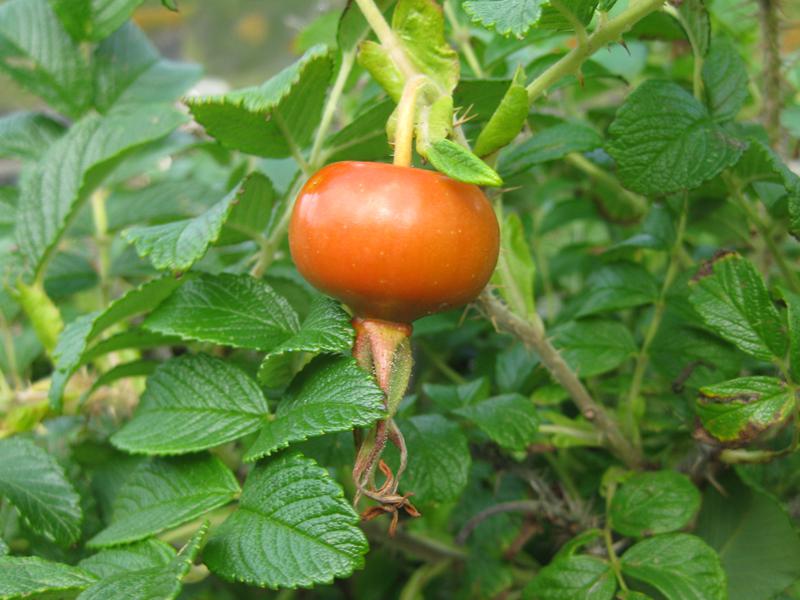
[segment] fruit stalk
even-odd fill
[[[410,342],[411,325],[373,319],[356,318],[352,321],[357,334],[352,354],[360,366],[374,375],[385,396],[386,417],[376,424],[360,442],[353,471],[353,478],[356,486],[355,505],[363,495],[377,502],[378,506],[367,509],[362,516],[366,520],[384,513],[393,513],[391,532],[396,528],[398,510],[403,507],[409,515],[416,516],[420,514],[408,502],[408,495],[398,495],[400,478],[407,464],[407,450],[404,438],[393,418],[407,388],[412,369],[412,358]],[[398,448],[400,455],[400,463],[396,474],[380,459],[388,440]],[[386,476],[383,483],[379,488],[375,482],[376,467]]]

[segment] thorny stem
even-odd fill
[[[624,436],[617,423],[600,404],[594,401],[577,375],[567,364],[546,336],[544,326],[537,314],[529,320],[524,319],[511,312],[507,306],[486,288],[477,301],[487,316],[499,330],[505,331],[514,335],[537,352],[542,363],[552,376],[568,393],[584,417],[593,423],[602,434],[607,445],[628,467],[635,468],[641,467],[642,459],[640,451]]]
[[[655,303],[654,313],[645,334],[641,348],[637,356],[631,385],[623,409],[623,426],[627,433],[633,437],[635,446],[640,446],[640,435],[637,424],[635,412],[636,403],[641,391],[641,387],[649,360],[649,351],[659,329],[666,307],[666,296],[678,273],[680,263],[679,259],[680,251],[683,245],[683,239],[686,227],[688,211],[688,194],[684,193],[679,216],[675,241],[671,250],[667,269],[658,298]]]
[[[451,0],[445,0],[443,6],[446,17],[450,24],[453,32],[453,38],[459,46],[463,53],[467,63],[475,76],[479,78],[485,78],[485,73],[478,60],[470,41],[470,37],[469,30],[461,25],[453,8]]]
[[[323,145],[331,124],[348,78],[352,70],[355,60],[355,49],[342,54],[341,64],[336,79],[326,102],[310,155],[309,160],[310,167],[314,170],[320,168],[320,158]]]
[[[620,41],[622,34],[629,30],[633,25],[649,14],[659,9],[665,0],[639,0],[634,2],[624,11],[586,38],[586,44],[579,44],[566,55],[536,78],[527,88],[529,103],[532,103],[552,85],[565,76],[577,72],[584,61],[595,52],[608,44]]]
[[[407,167],[411,166],[412,160],[413,141],[415,126],[416,107],[419,88],[424,84],[426,77],[422,75],[415,75],[406,81],[398,106],[393,165]]]

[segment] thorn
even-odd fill
[[[619,42],[620,45],[625,49],[629,56],[631,56],[631,52],[624,39],[621,39]]]

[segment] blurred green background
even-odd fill
[[[134,18],[138,25],[143,28],[166,57],[201,63],[204,67],[206,77],[224,80],[234,87],[261,83],[278,70],[291,62],[296,54],[296,39],[299,32],[323,13],[342,8],[347,0],[178,0],[179,12],[173,13],[164,8],[159,0],[147,0],[136,11]],[[39,100],[20,91],[14,83],[0,74],[0,113],[22,108],[29,109],[42,105]]]

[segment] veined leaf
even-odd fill
[[[258,429],[268,417],[268,406],[258,385],[238,368],[218,359],[202,354],[180,356],[162,364],[148,379],[146,389],[132,419],[111,437],[111,441],[116,447],[129,452],[161,455],[194,452],[216,446],[239,438]]]
[[[97,579],[93,575],[81,569],[64,564],[48,561],[34,556],[22,557],[5,556],[0,558],[0,599],[37,598],[63,600],[75,598],[80,592]]]
[[[21,437],[0,440],[0,496],[7,498],[19,511],[33,530],[63,545],[68,545],[78,540],[80,536],[83,517],[79,496],[67,478],[62,467],[44,450],[29,440]],[[0,576],[0,589],[4,579]]]
[[[277,196],[276,192],[270,180],[264,175],[258,172],[254,172],[247,176],[239,187],[238,195],[217,239],[215,245],[221,246],[241,243],[249,239],[257,239],[262,236],[269,223]]]
[[[537,132],[531,137],[518,145],[507,148],[500,154],[499,170],[504,179],[526,172],[534,166],[541,163],[559,159],[572,152],[586,152],[602,147],[602,137],[592,128],[584,124],[566,122],[543,129]]]
[[[112,598],[124,598],[128,600],[172,600],[180,593],[182,582],[199,552],[207,535],[209,526],[207,521],[175,556],[164,565],[107,575],[98,583],[91,586],[79,596],[77,600],[106,600]]]
[[[637,346],[629,330],[619,322],[590,319],[571,322],[560,326],[552,331],[556,345],[562,350],[565,360],[582,377],[590,377],[604,373],[614,369],[636,353]]]
[[[183,272],[187,270],[206,253],[208,247],[218,239],[224,224],[230,215],[244,188],[238,186],[224,198],[215,204],[205,212],[193,218],[158,225],[133,227],[123,231],[121,236],[134,245],[140,257],[147,257],[156,269]]]
[[[449,502],[457,499],[466,486],[471,460],[466,439],[458,426],[439,415],[419,415],[399,422],[409,450],[408,468],[403,477],[403,487],[400,491],[413,491],[418,502]]]
[[[89,106],[92,88],[89,69],[78,48],[63,27],[47,0],[11,0],[0,5],[0,70],[4,71],[25,88],[40,96],[50,105],[72,118],[78,118]]]
[[[712,43],[708,55],[703,63],[702,72],[705,93],[709,110],[716,120],[721,121],[731,120],[739,113],[748,95],[748,77],[745,64],[734,45],[729,39],[724,37],[715,39]]]
[[[430,162],[437,170],[459,181],[486,186],[500,186],[503,182],[497,173],[483,161],[465,148],[447,139],[441,139],[430,145],[427,150]]]
[[[175,557],[175,550],[167,543],[154,539],[148,539],[133,544],[104,549],[99,552],[80,561],[79,566],[84,570],[102,579],[133,571],[165,566]]]
[[[647,269],[635,263],[627,262],[618,262],[601,266],[590,275],[587,281],[588,290],[582,292],[583,298],[577,316],[585,316],[648,304],[655,301],[658,295],[658,287],[655,280]]]
[[[96,42],[103,39],[116,30],[128,19],[143,0],[51,0],[54,9],[73,38],[79,41],[88,40]]]
[[[726,596],[726,578],[717,553],[698,537],[681,533],[673,533],[656,536],[639,542],[626,551],[621,560],[624,575],[647,583],[671,600],[723,600]]]
[[[346,577],[363,565],[363,557],[368,548],[366,538],[357,526],[358,517],[344,497],[341,489],[330,477],[327,472],[313,461],[298,454],[285,454],[262,465],[257,465],[246,480],[238,509],[214,532],[204,552],[205,562],[213,572],[227,579],[233,579],[264,587],[308,587],[315,584],[332,582],[335,577]]]
[[[727,493],[724,497],[713,486],[706,489],[703,499],[703,507],[697,520],[696,533],[718,552],[727,575],[729,600],[770,600],[797,580],[800,575],[800,566],[794,559],[800,552],[800,537],[791,518],[784,507],[772,496],[750,489],[734,478],[724,478],[721,483]]]
[[[746,147],[746,143],[732,136],[714,121],[704,106],[678,84],[668,81],[648,80],[637,88],[618,111],[615,119],[608,129],[611,139],[608,150],[617,163],[620,180],[629,189],[644,194],[661,196],[672,192],[694,188],[737,162]]]
[[[542,569],[526,587],[523,592],[523,600],[560,600],[570,598],[583,598],[595,600],[611,600],[617,587],[616,580],[609,564],[595,557],[582,555],[576,555],[557,559]]]
[[[160,278],[152,280],[132,290],[112,302],[104,311],[92,313],[78,317],[68,324],[60,336],[54,354],[56,362],[52,376],[49,397],[51,406],[59,407],[64,389],[69,379],[84,359],[84,354],[91,340],[95,339],[100,333],[115,323],[155,308],[183,282],[171,277]]]
[[[776,357],[783,359],[787,349],[787,337],[777,310],[772,302],[761,275],[748,260],[735,253],[728,253],[710,261],[701,268],[692,284],[690,299],[693,306],[712,330],[747,353],[759,359],[769,361]]]
[[[201,77],[200,66],[163,59],[153,45],[135,24],[128,22],[97,46],[94,55],[95,106],[103,113],[114,107],[172,101],[179,97]],[[105,0],[107,4],[124,0]]]
[[[225,505],[239,494],[239,486],[232,472],[216,457],[203,454],[191,456],[167,459],[157,458],[140,463],[127,477],[113,499],[111,523],[88,542],[89,547],[102,547],[119,545],[137,541],[192,520],[213,509]]]
[[[785,384],[779,379],[762,376],[750,376],[736,379],[702,388],[695,408],[704,428],[710,435],[723,442],[743,443],[750,440],[769,427],[783,422],[791,415],[796,401]]]
[[[245,275],[220,274],[216,275],[202,275],[190,281],[162,304],[143,322],[145,328],[167,335],[177,335],[184,339],[207,341],[229,346],[265,350],[270,350],[290,338],[299,328],[297,315],[285,299],[275,293],[267,283]]]
[[[258,438],[245,456],[245,460],[250,461],[258,459],[288,445],[292,442],[331,432],[351,430],[356,427],[366,426],[387,415],[383,403],[384,394],[377,386],[372,377],[359,367],[352,358],[341,358],[325,357],[316,360],[299,375],[278,405],[275,418],[265,424]]]
[[[463,5],[466,12],[472,17],[473,21],[504,36],[513,35],[519,39],[523,39],[531,27],[537,23],[542,13],[543,0],[467,0]]]
[[[687,477],[674,471],[638,472],[625,481],[613,497],[610,509],[611,526],[622,535],[637,537],[674,531],[685,527],[699,509],[701,500],[699,492]]]
[[[315,296],[308,315],[299,330],[290,338],[268,353],[264,358],[259,369],[259,380],[269,387],[281,387],[289,383],[294,376],[308,361],[310,356],[319,353],[328,353],[335,354],[347,352],[352,348],[354,335],[349,316],[342,308],[339,302],[324,296]]]
[[[64,133],[64,126],[42,113],[30,112],[15,112],[0,118],[0,157],[13,157],[28,160],[36,160]]]
[[[285,69],[260,86],[234,91],[221,95],[187,99],[187,103],[197,122],[204,126],[208,134],[214,137],[227,147],[260,156],[274,158],[288,157],[291,153],[290,142],[301,148],[309,143],[321,113],[332,66],[328,48],[319,45],[312,48],[298,61]],[[292,140],[287,141],[287,134]]]
[[[457,409],[454,412],[474,423],[499,445],[512,450],[523,450],[533,442],[539,426],[539,417],[531,400],[519,394],[507,394],[490,398],[486,400]]]
[[[183,115],[171,107],[156,105],[113,111],[106,116],[88,115],[72,127],[67,134],[54,143],[34,167],[23,172],[18,210],[17,239],[31,275],[38,275],[46,265],[60,238],[87,196],[104,178],[120,158],[136,148],[165,136],[186,120]]]
[[[533,256],[528,244],[524,227],[517,213],[507,212],[501,222],[501,248],[497,266],[492,277],[493,284],[497,286],[500,294],[516,314],[524,318],[529,318],[535,311],[534,289],[535,267]]]

